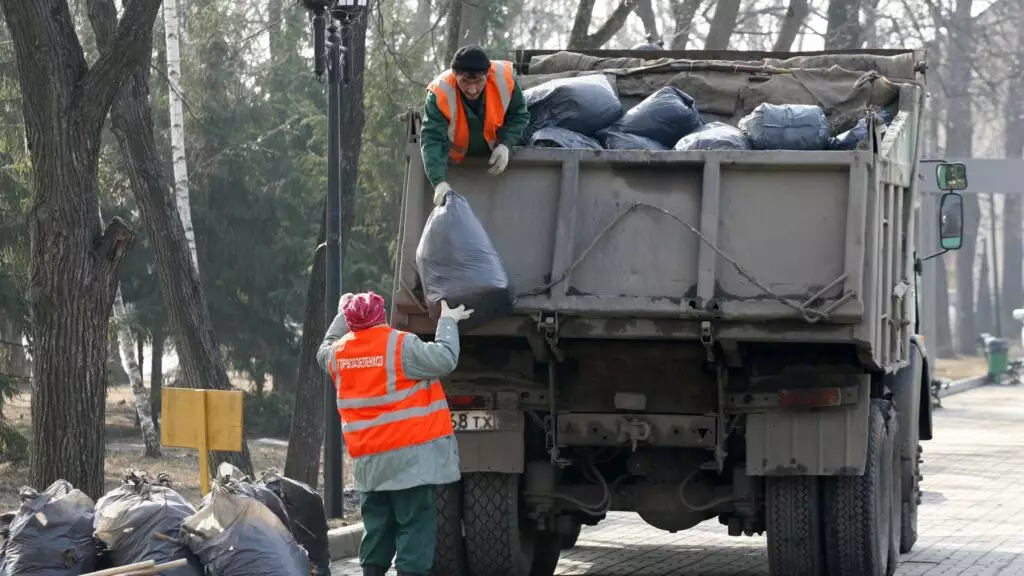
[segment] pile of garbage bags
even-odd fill
[[[667,86],[659,89],[628,110],[624,109],[616,93],[614,85],[604,73],[582,76],[554,79],[525,90],[524,95],[531,114],[531,121],[520,144],[524,146],[582,149],[637,150],[854,150],[868,135],[869,118],[873,118],[877,126],[888,126],[893,115],[884,109],[868,111],[848,130],[833,136],[830,121],[821,107],[807,104],[783,104],[761,103],[733,126],[722,122],[705,122],[694,98],[677,87]]]
[[[286,576],[330,576],[326,515],[320,495],[310,487],[269,468],[256,483],[227,463],[221,466],[211,490],[197,509],[173,489],[166,474],[153,478],[144,472],[128,472],[120,485],[94,503],[87,495],[61,479],[41,493],[29,488],[21,489],[21,505],[17,511],[0,516],[0,576],[77,576],[95,571],[147,562],[172,566],[159,572],[166,576],[261,576],[267,574]]]

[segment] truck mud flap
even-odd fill
[[[521,474],[525,470],[524,415],[522,411],[501,410],[493,412],[493,420],[496,424],[496,429],[455,431],[459,447],[460,466],[462,473],[489,472],[512,474]],[[453,417],[457,418],[460,411],[452,410]]]
[[[801,476],[810,475],[833,476],[863,474],[866,459],[870,403],[870,379],[865,375],[858,389],[859,400],[854,407],[813,410],[778,410],[747,415],[746,430],[747,474],[754,476]]]

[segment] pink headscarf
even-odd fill
[[[351,331],[358,331],[378,325],[386,323],[386,312],[383,298],[371,291],[353,295],[342,303],[342,312]]]

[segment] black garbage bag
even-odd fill
[[[244,475],[230,464],[224,463],[219,468],[217,478],[197,513],[185,519],[182,525],[185,542],[206,568],[207,573],[219,576],[262,576],[268,574],[279,576],[310,576],[311,566],[306,551],[298,545],[287,526],[266,506],[252,495],[251,484]]]
[[[187,566],[163,572],[164,576],[203,576],[203,569],[198,559],[181,541],[180,527],[183,521],[196,512],[195,508],[169,486],[169,479],[163,475],[154,480],[143,472],[132,472],[125,476],[124,483],[106,494],[96,504],[94,522],[95,538],[104,544],[114,567],[152,560],[158,565],[183,558],[189,562]],[[153,537],[157,533],[165,535],[170,539]]]
[[[531,118],[527,133],[528,135],[542,128],[553,127],[561,128],[589,136],[606,127],[621,117],[623,113],[621,104],[614,90],[606,76],[601,74],[552,80],[524,91],[524,97],[527,103]]]
[[[629,110],[607,130],[611,132],[618,132],[646,137],[658,142],[667,148],[672,146],[681,138],[697,129],[703,123],[693,98],[678,88],[668,86],[660,89]]]
[[[441,206],[435,207],[429,216],[416,251],[416,262],[429,312],[435,318],[440,314],[440,300],[446,300],[449,306],[465,305],[466,309],[474,309],[475,313],[467,320],[460,322],[460,330],[469,330],[510,312],[515,304],[515,293],[504,264],[483,227],[466,199],[453,191],[447,195]]]
[[[728,124],[717,122],[713,122],[702,126],[692,133],[680,139],[674,148],[678,150],[688,151],[693,150],[750,150],[751,146],[746,136],[738,129]]]
[[[275,468],[269,468],[262,474],[260,484],[275,494],[283,504],[291,521],[292,534],[300,546],[305,549],[319,576],[330,576],[330,559],[327,517],[322,496],[306,484],[284,476]]]
[[[4,542],[0,552],[0,576],[75,576],[95,570],[98,551],[93,535],[94,502],[85,494],[64,480],[58,480],[41,493],[31,488],[22,488],[20,492],[21,505],[13,517],[7,516],[8,524],[3,534]]]
[[[854,127],[830,139],[828,149],[831,150],[852,150],[856,148],[860,142],[864,140],[868,133],[868,116],[858,120]],[[876,114],[876,122],[881,121],[883,124],[882,134],[884,134],[893,119],[892,115],[888,110],[880,109]]]
[[[668,150],[668,148],[660,143],[647,137],[608,130],[604,130],[598,134],[604,147],[611,150]]]
[[[571,131],[563,128],[553,127],[546,127],[540,129],[533,133],[530,139],[530,145],[538,147],[556,147],[572,149],[603,149],[598,141],[588,136]]]
[[[800,150],[804,151],[823,150],[828,146],[830,135],[829,125],[822,109],[814,105],[778,105],[762,103],[739,121],[739,128],[748,138],[754,150]]]

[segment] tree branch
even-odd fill
[[[142,66],[148,59],[148,52],[152,47],[153,26],[163,0],[128,0],[120,23],[116,22],[116,9],[111,0],[88,0],[88,14],[96,35],[101,56],[82,81],[81,102],[86,128],[97,132],[101,129],[110,108],[123,83],[136,67]]]
[[[622,28],[629,16],[637,6],[637,0],[623,0],[608,18],[594,34],[588,34],[589,28],[591,22],[595,0],[581,0],[575,17],[573,27],[570,36],[568,49],[594,49],[599,48],[605,44]]]
[[[135,241],[135,233],[120,217],[114,217],[107,226],[103,234],[95,244],[94,248],[98,256],[110,263],[112,269],[116,270],[133,246]]]

